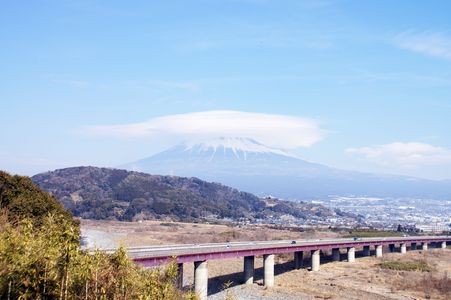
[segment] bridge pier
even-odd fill
[[[376,252],[376,257],[379,258],[383,256],[383,249],[382,245],[377,245],[375,246]]]
[[[423,251],[427,251],[428,249],[428,244],[429,243],[426,242],[422,243],[422,249]]]
[[[319,271],[320,267],[320,250],[312,250],[311,253],[311,271]]]
[[[294,252],[294,259],[295,269],[299,269],[303,267],[303,252],[301,251],[296,251],[298,252]]]
[[[274,285],[274,254],[268,254],[263,256],[264,272],[264,286],[267,287],[273,287]]]
[[[245,256],[244,259],[244,263],[243,282],[247,285],[252,285],[254,281],[254,260],[255,260],[254,256]]]
[[[391,252],[391,253],[395,252],[395,244],[389,244],[389,252]]]
[[[178,289],[182,289],[183,287],[183,263],[178,263],[177,266],[177,273],[176,282],[176,286]]]
[[[347,251],[348,262],[352,263],[355,262],[355,248],[353,247],[349,247],[348,246]]]
[[[370,256],[371,254],[370,250],[370,246],[364,246],[363,249],[363,256]]]
[[[410,238],[388,238],[384,237],[367,239],[361,239],[361,242],[355,242],[345,238],[326,241],[319,240],[315,242],[310,241],[300,242],[295,245],[289,241],[284,242],[274,241],[273,243],[261,242],[244,243],[238,247],[234,245],[225,248],[223,244],[207,244],[203,247],[182,245],[170,245],[163,247],[150,247],[143,249],[127,249],[128,253],[133,261],[146,267],[160,266],[178,254],[177,273],[174,284],[179,288],[183,288],[183,276],[186,268],[183,263],[194,262],[194,291],[200,300],[206,300],[208,295],[208,259],[222,259],[232,257],[243,257],[243,274],[241,279],[247,284],[252,284],[255,274],[255,254],[263,255],[264,263],[264,275],[263,282],[266,287],[274,287],[274,268],[275,252],[289,252],[294,254],[294,266],[299,269],[302,265],[302,259],[305,251],[311,251],[311,271],[320,271],[320,251],[332,250],[332,258],[335,262],[340,259],[340,247],[347,248],[347,254],[348,262],[353,262],[355,258],[355,248],[362,245],[364,255],[368,255],[371,248],[370,244],[375,246],[376,257],[380,259],[383,255],[385,245],[389,245],[393,249],[394,244],[400,244],[400,253],[406,253],[408,242],[412,249],[421,249],[426,252],[429,245],[444,249],[451,240],[451,236],[419,236]],[[231,252],[230,247],[234,248]]]
[[[340,249],[338,248],[333,248],[332,251],[332,260],[335,261],[340,261]]]
[[[208,270],[207,261],[195,261],[194,264],[195,273],[194,276],[194,289],[196,294],[199,298],[201,300],[205,300],[207,299],[208,291]]]
[[[405,243],[402,243],[400,246],[400,253],[405,254],[407,252],[407,248]]]

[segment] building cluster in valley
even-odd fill
[[[436,200],[432,199],[397,198],[358,197],[352,196],[347,197],[337,196],[333,196],[326,199],[314,200],[312,202],[323,205],[332,209],[338,208],[345,212],[357,215],[361,224],[356,225],[370,226],[376,228],[411,232],[446,232],[451,230],[451,201]]]
[[[312,204],[324,207],[329,210],[332,214],[310,214],[304,218],[296,218],[286,215],[269,215],[264,218],[252,220],[240,220],[238,223],[243,225],[248,224],[271,224],[275,226],[290,227],[294,228],[315,226],[316,227],[347,227],[351,228],[356,227],[372,228],[382,230],[399,231],[407,233],[439,233],[451,231],[451,201],[436,200],[430,199],[398,198],[387,198],[365,197],[347,196],[349,197],[337,196],[332,196],[325,199],[308,201]]]

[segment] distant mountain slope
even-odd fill
[[[116,169],[89,167],[73,167],[35,175],[31,179],[41,187],[57,197],[62,203],[76,215],[84,218],[129,220],[148,219],[167,219],[187,221],[225,219],[229,218],[234,220],[243,219],[249,220],[286,217],[297,219],[337,217],[337,213],[322,206],[303,203],[295,203],[270,199],[261,199],[253,195],[216,183],[209,183],[196,178],[188,178],[152,175]]]
[[[219,138],[196,143],[183,143],[150,157],[120,166],[125,169],[157,174],[197,177],[204,180],[219,182],[260,196],[269,195],[290,199],[303,199],[321,197],[332,195],[349,195],[391,197],[414,197],[451,198],[451,181],[437,181],[399,176],[373,174],[341,170],[305,161],[278,149],[274,149],[259,143],[253,139],[239,138]]]

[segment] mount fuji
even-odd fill
[[[205,141],[185,142],[150,157],[120,166],[121,168],[154,174],[190,177],[197,177],[203,180],[218,182],[227,185],[262,196],[270,195],[287,199],[305,199],[332,196],[367,196],[388,197],[451,198],[451,181],[438,181],[391,175],[381,175],[336,169],[323,165],[306,161],[283,150],[269,147],[250,138],[232,137],[222,137]]]

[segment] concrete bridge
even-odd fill
[[[208,294],[208,261],[213,260],[243,257],[243,283],[252,284],[254,280],[254,264],[255,256],[263,255],[264,275],[263,282],[266,287],[272,287],[274,283],[274,260],[275,254],[286,253],[293,253],[295,269],[302,268],[303,257],[305,252],[311,252],[311,271],[318,271],[320,267],[320,251],[332,250],[332,261],[340,261],[340,249],[346,249],[348,263],[355,262],[356,247],[362,249],[363,256],[370,256],[372,246],[376,257],[383,257],[383,246],[393,253],[398,248],[400,253],[406,253],[407,249],[414,250],[427,250],[429,246],[446,249],[447,243],[451,243],[451,236],[414,236],[412,237],[362,238],[348,238],[284,241],[241,242],[198,244],[187,244],[143,247],[127,248],[129,255],[136,262],[147,267],[163,265],[175,258],[178,265],[179,274],[177,282],[180,288],[183,284],[183,263],[194,263],[194,290],[201,300],[206,299]]]

